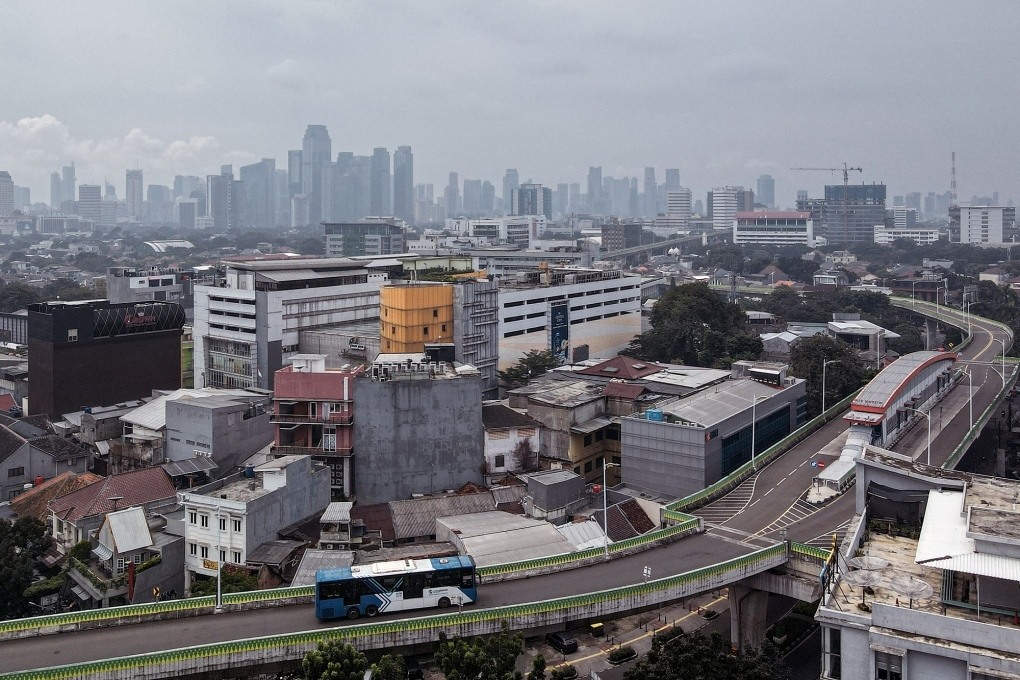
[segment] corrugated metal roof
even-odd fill
[[[394,501],[389,503],[396,539],[429,536],[436,533],[435,522],[437,518],[494,510],[495,503],[491,493],[486,493],[460,495],[454,494],[410,500]]]
[[[479,567],[572,552],[574,548],[553,526],[547,522],[496,511],[487,511],[443,518],[439,521],[448,528],[457,531],[467,553],[471,555]]]
[[[217,467],[216,463],[210,457],[202,456],[195,457],[163,463],[161,467],[172,477],[211,471]]]
[[[930,490],[915,558],[916,563],[930,567],[1020,582],[1020,559],[999,555],[976,552],[974,540],[967,537],[967,517],[964,513],[964,494],[960,492]]]
[[[601,525],[595,521],[584,521],[565,524],[557,527],[557,531],[574,546],[575,550],[584,550],[591,547],[599,547],[604,546],[606,541],[604,532]]]
[[[605,418],[595,418],[584,422],[576,424],[570,427],[571,432],[582,434],[587,434],[604,428],[611,425],[611,421]]]
[[[353,506],[353,502],[330,502],[320,519],[320,523],[326,524],[339,523],[349,523],[351,520],[351,509]]]
[[[947,361],[952,361],[956,355],[946,352],[932,351],[920,351],[904,355],[885,368],[866,385],[852,402],[852,406],[884,407],[910,378],[927,363],[936,362],[940,359]]]
[[[108,513],[105,520],[115,544],[107,547],[113,548],[118,553],[122,554],[150,546],[152,541],[144,511],[141,507],[134,507],[123,510]],[[99,535],[103,534],[102,527]]]

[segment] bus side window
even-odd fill
[[[380,579],[380,583],[383,588],[383,592],[392,592],[397,584],[397,577],[393,576],[388,576]]]
[[[424,588],[431,588],[436,587],[435,578],[434,579],[435,574],[431,572],[424,574]]]
[[[356,580],[352,579],[343,583],[343,597],[345,606],[353,606],[360,603],[360,583]]]
[[[404,591],[404,598],[407,599],[421,598],[423,595],[423,590],[425,586],[425,574],[410,574],[406,577]]]
[[[344,584],[336,582],[326,582],[319,585],[319,596],[320,600],[330,600],[342,597]]]
[[[469,570],[465,570],[462,574],[461,585],[462,588],[470,588],[474,587],[474,572]]]
[[[436,572],[436,581],[437,585],[446,587],[458,585],[459,577],[459,573],[452,570],[445,570],[443,571]]]

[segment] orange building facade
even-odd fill
[[[454,311],[453,307],[454,293],[453,286],[442,283],[417,283],[387,285],[380,287],[380,351],[384,353],[422,353],[426,343],[453,343]]]

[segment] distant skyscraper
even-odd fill
[[[240,226],[240,209],[241,197],[236,190],[239,183],[234,181],[231,165],[223,165],[219,175],[211,175],[207,177],[208,207],[208,213],[213,219],[214,229],[225,231]]]
[[[394,216],[405,221],[410,224],[414,222],[413,165],[413,154],[410,146],[398,146],[393,158],[393,210]]]
[[[495,199],[495,188],[493,184],[487,180],[482,183],[481,190],[481,203],[480,208],[483,215],[491,215],[494,213]]]
[[[503,179],[503,209],[505,213],[509,213],[512,201],[513,192],[520,187],[518,171],[515,169],[507,169]]]
[[[289,196],[302,193],[303,189],[302,184],[302,150],[288,150],[288,164],[287,168],[288,178],[288,192]]]
[[[56,172],[52,172],[50,178],[50,206],[55,209],[59,209],[64,199],[62,192],[62,179],[60,173]]]
[[[602,169],[601,166],[590,166],[587,179],[587,207],[589,213],[596,214],[604,214],[608,212],[603,187]]]
[[[392,216],[392,201],[391,197],[392,183],[390,169],[390,154],[386,148],[374,148],[371,163],[371,183],[370,214],[374,216]]]
[[[568,205],[569,211],[575,213],[582,210],[580,184],[578,183],[571,183],[569,186],[569,201]]]
[[[529,184],[525,183],[512,194],[511,215],[545,215],[548,219],[552,219],[552,193],[550,188],[546,188],[539,184]]]
[[[657,186],[654,167],[646,167],[644,173],[644,179],[642,209],[642,215],[654,217],[657,213]]]
[[[475,180],[465,179],[463,183],[463,213],[467,216],[477,216],[481,214],[481,200],[482,184],[481,180]]]
[[[666,211],[668,216],[673,217],[682,218],[686,225],[686,220],[690,218],[692,207],[691,203],[692,197],[691,190],[681,187],[676,190],[667,192],[667,204]]]
[[[709,214],[712,219],[714,229],[720,230],[725,229],[732,230],[736,212],[743,209],[744,191],[743,187],[727,187],[716,187],[708,193]]]
[[[76,181],[76,175],[73,161],[70,166],[65,166],[62,168],[61,187],[62,202],[74,201],[77,194]]]
[[[256,229],[268,230],[276,226],[276,178],[275,159],[263,159],[258,163],[240,167],[240,179],[243,196],[241,205],[242,225]]]
[[[308,203],[309,223],[318,225],[322,220],[322,186],[323,166],[332,160],[331,141],[325,125],[308,125],[303,139],[302,156],[302,170],[301,177],[303,193],[307,196]]]
[[[681,189],[679,169],[673,168],[667,168],[665,171],[665,192],[676,191]]]
[[[139,219],[143,216],[144,192],[143,171],[140,169],[128,169],[126,173],[125,199],[129,216],[133,219]]]
[[[450,172],[448,184],[445,193],[446,212],[448,217],[452,217],[458,215],[460,211],[460,202],[459,181],[457,172]]]
[[[0,216],[7,216],[14,212],[14,182],[8,171],[0,171]]]
[[[771,175],[764,174],[759,176],[757,183],[757,192],[758,202],[770,209],[775,209],[776,205],[775,200],[775,185],[774,180]]]
[[[90,220],[97,226],[101,224],[102,218],[102,187],[98,185],[83,184],[78,187],[78,200],[77,211],[80,216],[85,219]]]
[[[28,210],[31,206],[31,191],[29,187],[23,187],[16,185],[14,187],[14,210]]]
[[[555,202],[555,212],[557,212],[561,215],[567,215],[569,211],[569,193],[568,184],[564,183],[558,183],[557,186]]]

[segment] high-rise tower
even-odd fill
[[[393,215],[411,224],[414,220],[413,169],[413,154],[410,146],[399,146],[394,154],[393,161]]]
[[[309,223],[318,225],[322,220],[322,187],[323,165],[332,160],[331,141],[325,125],[308,125],[304,136],[301,156],[302,164],[302,171],[301,175],[302,189],[307,198]]]
[[[374,216],[390,216],[392,212],[391,191],[390,154],[386,148],[374,148],[371,163],[370,214]]]
[[[141,169],[130,169],[126,171],[126,186],[125,195],[128,212],[130,217],[137,219],[141,218],[143,214],[144,191],[143,172]]]

